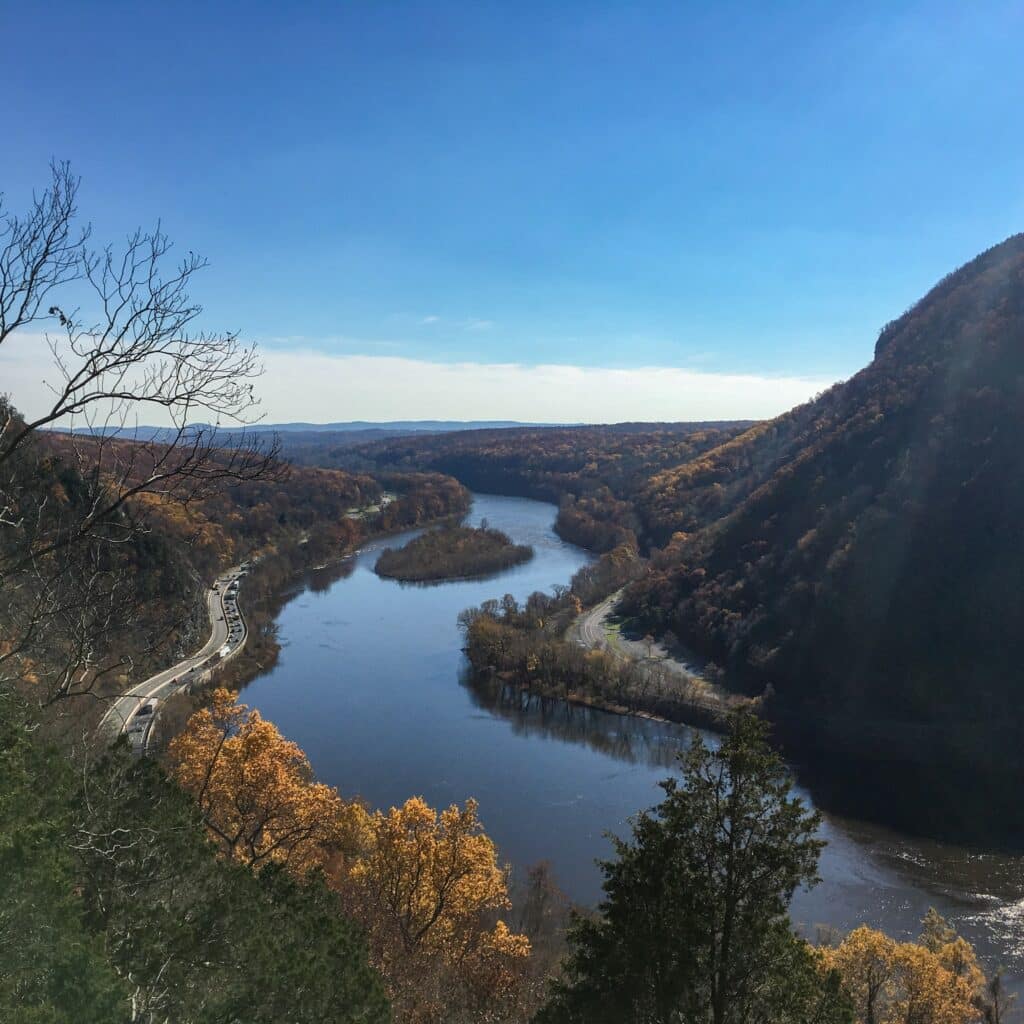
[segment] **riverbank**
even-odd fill
[[[674,715],[655,715],[663,720],[721,731],[731,713],[741,707],[756,711],[761,707],[759,701],[729,693],[712,681],[692,654],[669,648],[652,637],[633,639],[625,632],[623,622],[615,616],[615,607],[623,591],[621,587],[592,607],[582,611],[566,629],[565,640],[585,647],[606,652],[622,660],[632,662],[642,671],[655,672],[679,680],[679,688]],[[617,713],[648,715],[653,713],[641,707],[605,702],[601,705]]]
[[[160,754],[184,726],[190,715],[202,705],[215,686],[239,690],[275,665],[280,652],[274,622],[298,582],[310,572],[334,572],[339,579],[345,575],[345,565],[369,545],[390,537],[408,534],[411,527],[388,521],[387,525],[356,539],[342,549],[325,556],[325,548],[308,533],[290,543],[262,553],[252,559],[249,570],[240,580],[236,599],[238,606],[246,608],[246,625],[243,642],[233,649],[231,658],[211,668],[201,685],[179,690],[165,700],[148,734],[147,751]],[[466,511],[446,512],[413,525],[413,531],[461,521]],[[394,509],[401,499],[393,498],[380,507]]]
[[[464,651],[473,671],[482,678],[493,677],[524,692],[570,701],[619,714],[635,714],[653,719],[723,731],[732,712],[742,708],[760,713],[760,701],[722,691],[661,649],[656,655],[654,638],[631,642],[622,634],[619,621],[609,625],[609,618],[624,580],[633,575],[635,562],[628,562],[618,548],[573,578],[568,588],[561,588],[554,595],[534,594],[522,605],[507,597],[500,602],[490,601],[461,613],[458,621],[465,637]],[[596,577],[617,589],[586,611],[579,611],[586,596],[608,592],[594,586]]]
[[[983,722],[917,723],[899,719],[863,719],[826,706],[792,706],[773,696],[751,698],[729,692],[715,683],[705,663],[677,647],[672,649],[651,637],[629,636],[629,624],[614,615],[621,589],[580,614],[566,630],[566,640],[634,664],[638,670],[678,677],[680,688],[658,717],[718,731],[732,709],[746,706],[770,723],[775,744],[792,761],[802,766],[819,803],[839,813],[879,823],[919,837],[1017,853],[1024,851],[1024,827],[1019,799],[1024,774],[1013,752],[1019,747],[1014,728]],[[648,702],[641,692],[628,702],[609,701],[587,694],[582,701],[620,713],[650,714]],[[541,687],[546,696],[561,696],[557,683]],[[978,792],[987,793],[983,804],[975,798]]]
[[[599,696],[571,691],[554,692],[524,684],[516,684],[508,673],[492,672],[481,672],[478,677],[479,682],[493,681],[517,691],[528,698],[536,697],[562,701],[572,706],[600,711],[604,713],[672,725],[690,726],[721,734],[726,730],[730,709],[717,704],[701,705],[692,701],[686,702],[685,717],[672,717],[604,699]]]

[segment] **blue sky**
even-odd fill
[[[44,178],[49,157],[69,158],[83,178],[80,207],[104,239],[160,218],[173,238],[212,261],[196,288],[209,327],[236,327],[262,344],[272,364],[320,374],[314,410],[269,378],[264,387],[271,418],[337,419],[475,415],[478,404],[438,390],[427,363],[555,365],[592,371],[564,417],[517,396],[506,379],[495,417],[600,420],[616,379],[596,372],[677,368],[694,378],[715,375],[766,381],[760,402],[741,388],[721,413],[764,415],[867,363],[878,329],[956,265],[1024,226],[1024,7],[1018,3],[544,4],[13,4],[2,4],[4,133],[1,186],[15,209]],[[424,393],[398,409],[365,357],[424,381]],[[643,374],[628,379],[638,419],[650,408]],[[331,364],[339,368],[336,409],[328,386]],[[692,412],[685,387],[677,416]]]

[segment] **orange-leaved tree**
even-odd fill
[[[183,732],[170,743],[168,754],[173,777],[195,797],[210,833],[225,855],[255,866],[278,861],[299,875],[339,855],[356,853],[364,843],[368,816],[360,804],[343,800],[334,788],[315,782],[306,754],[295,744],[284,739],[274,725],[236,700],[237,694],[217,688],[210,705],[191,716]]]
[[[385,977],[396,1011],[407,1024],[429,1024],[450,1019],[454,1007],[464,1020],[495,1021],[512,1018],[527,997],[524,968],[531,949],[527,937],[512,933],[499,914],[509,908],[507,870],[498,865],[496,847],[483,831],[473,799],[439,813],[417,797],[398,808],[371,814],[357,801],[345,801],[335,789],[316,782],[304,753],[257,713],[236,701],[237,694],[218,688],[209,706],[193,714],[182,733],[171,742],[168,753],[172,776],[196,798],[210,833],[225,855],[257,867],[276,860],[298,875],[322,867],[346,911],[366,928],[372,959]]]
[[[438,812],[417,796],[385,813],[378,811],[369,817],[370,842],[363,855],[334,873],[333,879],[353,913],[367,929],[372,956],[388,979],[393,999],[407,1020],[437,1021],[457,1003],[469,1020],[484,1012],[496,1020],[497,1006],[515,1000],[522,965],[531,951],[527,937],[513,933],[497,915],[509,907],[506,870],[499,866],[494,842],[483,832],[474,799]]]
[[[898,942],[881,932],[862,926],[850,933],[839,946],[821,950],[823,967],[837,970],[853,1003],[857,1024],[966,1024],[983,1019],[985,979],[970,944],[955,935],[938,914],[930,911],[920,943]]]

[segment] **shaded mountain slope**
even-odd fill
[[[628,595],[629,609],[658,629],[670,629],[724,667],[735,686],[756,693],[771,685],[775,715],[822,722],[834,716],[865,736],[867,722],[876,724],[885,743],[921,746],[944,734],[974,765],[996,757],[982,738],[1019,719],[1024,678],[1024,461],[1024,235],[1016,235],[947,277],[920,302],[881,332],[871,365],[806,406],[752,430],[693,464],[654,481],[645,498],[648,517],[671,521],[665,510],[692,500],[720,474],[727,489],[738,466],[760,483],[725,518],[689,538],[677,539],[662,569]],[[918,750],[904,752],[925,762],[932,756]],[[922,735],[913,726],[935,726]]]

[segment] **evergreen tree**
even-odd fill
[[[130,1021],[186,1021],[195,1024],[271,1024],[278,1021],[349,1024],[383,1024],[390,1018],[382,981],[369,964],[362,931],[345,916],[336,896],[314,875],[298,882],[273,865],[259,872],[217,856],[192,801],[150,760],[132,762],[123,746],[107,759],[75,772],[64,755],[42,742],[17,697],[0,687],[0,1020],[20,1024],[116,1024]]]
[[[87,928],[85,904],[75,887],[75,859],[66,844],[70,821],[67,802],[71,775],[62,761],[33,741],[20,718],[15,697],[0,690],[0,1020],[17,1024],[116,1024],[129,1019],[126,988],[105,958],[101,939]]]
[[[610,1023],[621,1024],[808,1024],[849,1021],[849,1010],[835,976],[822,974],[812,948],[793,934],[786,911],[797,886],[814,884],[822,842],[815,837],[820,818],[791,793],[792,783],[780,759],[767,746],[764,725],[748,713],[733,717],[729,734],[715,751],[697,737],[682,759],[682,778],[663,781],[664,801],[635,820],[631,842],[616,841],[616,859],[603,863],[605,897],[595,918],[580,917],[574,924],[565,980],[555,985],[551,1000],[537,1018],[541,1024]]]

